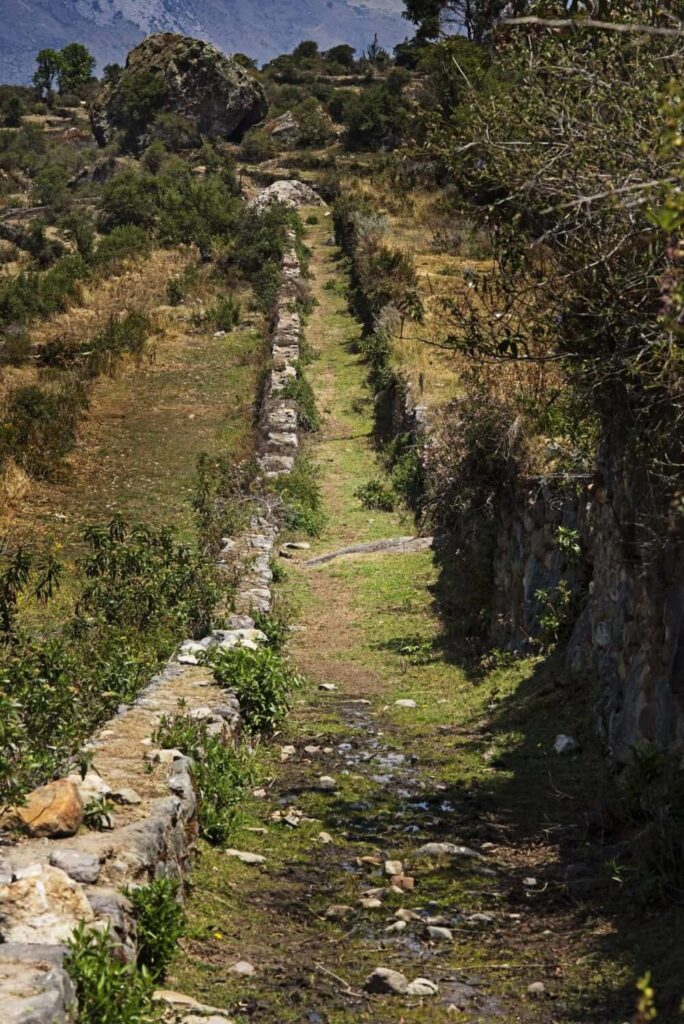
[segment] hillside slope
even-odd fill
[[[33,72],[35,53],[43,47],[60,47],[74,39],[85,43],[96,56],[100,68],[109,61],[123,63],[127,51],[147,34],[159,31],[176,31],[212,41],[226,52],[242,51],[261,62],[292,48],[303,38],[315,39],[323,49],[345,41],[360,50],[377,34],[383,44],[389,48],[407,36],[407,27],[400,15],[400,0],[371,0],[366,4],[352,4],[350,0],[282,2],[277,0],[145,0],[141,3],[125,0],[39,0],[29,3],[24,0],[0,0],[0,19],[4,27],[0,43],[0,61],[3,82],[28,82]]]

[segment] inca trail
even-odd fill
[[[582,895],[593,887],[592,873],[568,870],[568,861],[579,860],[573,815],[584,777],[560,758],[546,759],[557,729],[553,681],[528,664],[475,678],[458,663],[438,611],[448,599],[432,549],[350,554],[322,564],[302,564],[343,548],[410,534],[415,528],[407,514],[368,512],[353,494],[377,467],[372,399],[355,343],[361,331],[345,300],[346,273],[339,250],[330,243],[330,221],[322,216],[307,232],[315,307],[305,332],[316,357],[308,370],[324,422],[309,451],[320,471],[328,524],[309,551],[289,551],[278,599],[294,611],[295,631],[289,651],[307,681],[282,732],[257,752],[262,774],[231,842],[234,850],[258,855],[254,864],[203,844],[188,903],[188,932],[165,983],[241,1021],[323,1024],[459,1021],[572,1021],[588,977],[601,986],[593,957],[611,938],[604,922],[583,924]],[[535,703],[535,733],[522,733],[524,708]]]

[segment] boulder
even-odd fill
[[[264,126],[264,131],[269,134],[277,141],[286,145],[296,145],[299,140],[300,132],[300,127],[295,117],[291,111],[286,111],[285,113],[267,122]]]
[[[72,1024],[76,995],[74,985],[62,965],[65,949],[59,946],[7,944],[0,947],[0,1001],[3,1024]]]
[[[16,880],[8,884],[0,885],[0,935],[3,942],[58,944],[65,942],[71,935],[77,924],[82,921],[88,923],[94,921],[94,913],[81,886],[75,882],[63,871],[54,867],[36,864],[18,872]]]
[[[147,144],[150,125],[159,113],[174,113],[186,118],[204,136],[211,138],[239,139],[244,131],[264,117],[267,105],[262,86],[240,63],[222,53],[212,44],[173,33],[161,33],[150,36],[128,53],[125,68],[116,82],[105,84],[94,99],[90,112],[92,130],[99,144],[107,145],[118,131],[124,131],[130,149],[141,151]],[[133,123],[127,111],[135,94],[136,81],[144,82],[148,96],[156,97],[147,103],[147,111]]]
[[[34,837],[48,837],[52,838],[67,837],[75,835],[83,821],[83,803],[77,787],[72,781],[62,779],[35,790],[27,796],[24,805],[13,810],[11,816],[25,832]]]
[[[294,179],[292,180],[279,180],[261,191],[255,198],[250,201],[249,205],[258,210],[263,210],[273,203],[280,202],[287,206],[294,208],[309,206],[326,206],[324,200],[306,183]]]

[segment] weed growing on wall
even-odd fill
[[[185,915],[179,899],[179,883],[173,879],[159,878],[148,884],[129,889],[127,895],[132,905],[137,927],[137,965],[147,970],[154,981],[159,982],[165,977],[167,967],[175,951],[176,944],[185,932]]]
[[[81,922],[76,928],[68,943],[64,965],[76,987],[78,1006],[77,1024],[151,1024],[159,1019],[152,1000],[154,986],[152,977],[146,969],[139,970],[136,966],[122,963],[117,953],[109,929],[102,931],[91,929]]]
[[[226,745],[220,737],[208,735],[206,726],[184,714],[164,718],[153,736],[154,743],[163,748],[177,748],[193,760],[192,770],[198,792],[200,834],[210,843],[220,843],[226,840],[234,827],[243,795],[252,778],[250,761],[246,752]]]
[[[211,657],[210,662],[215,677],[221,686],[225,686],[235,693],[239,700],[242,719],[246,730],[252,734],[271,734],[282,721],[290,709],[290,694],[302,684],[302,679],[280,653],[267,647],[263,647],[254,651],[243,648],[221,651]]]

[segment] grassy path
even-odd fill
[[[633,1009],[634,958],[616,948],[611,919],[583,911],[580,897],[569,897],[562,862],[579,857],[585,834],[576,832],[577,797],[597,775],[594,755],[588,751],[581,764],[552,755],[553,737],[560,731],[583,733],[575,708],[557,688],[557,672],[528,659],[472,680],[448,650],[434,606],[437,572],[430,552],[353,556],[308,569],[289,562],[283,592],[296,605],[301,626],[292,654],[310,681],[282,735],[258,754],[263,786],[249,802],[232,846],[264,855],[265,864],[251,867],[205,846],[193,879],[189,933],[167,983],[243,1021],[320,1024],[468,1021],[620,1023]],[[309,239],[317,304],[306,333],[317,356],[309,371],[325,421],[311,453],[320,468],[329,524],[312,553],[335,550],[347,544],[411,532],[411,522],[395,513],[367,512],[354,496],[355,489],[378,471],[372,440],[372,404],[353,342],[359,328],[346,309],[337,250],[327,245],[328,221],[312,228]],[[437,994],[367,994],[364,981],[379,966],[436,983]],[[250,978],[230,971],[238,960],[254,966]],[[420,850],[427,843],[455,844],[427,855]],[[400,861],[393,884],[385,865],[387,860]],[[335,779],[335,790],[322,791],[321,775]]]

